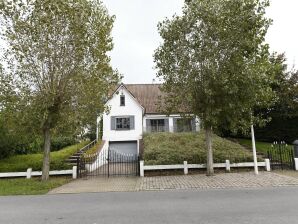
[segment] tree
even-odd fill
[[[114,17],[109,16],[107,10],[99,0],[67,0],[63,1],[41,0],[18,0],[14,1],[4,0],[1,15],[2,26],[4,27],[2,35],[8,45],[6,54],[9,76],[13,77],[10,83],[16,91],[17,97],[17,105],[24,110],[23,114],[27,119],[27,126],[34,127],[42,132],[44,140],[44,154],[42,174],[42,180],[47,180],[49,176],[50,153],[52,132],[64,124],[74,124],[78,127],[82,127],[92,120],[96,119],[96,112],[104,110],[103,98],[112,86],[119,82],[119,74],[110,67],[110,59],[107,53],[113,48],[111,34]]]
[[[270,58],[270,62],[274,65],[274,69],[272,72],[274,75],[274,82],[271,87],[277,96],[277,99],[274,105],[269,108],[260,108],[254,112],[264,114],[265,118],[270,118],[270,120],[266,126],[261,126],[256,128],[256,133],[259,139],[265,141],[285,141],[291,143],[297,138],[298,132],[297,128],[298,114],[298,72],[294,70],[288,70],[286,62],[286,58],[284,54],[273,53]]]
[[[154,57],[159,78],[164,81],[163,89],[171,99],[164,102],[171,103],[166,107],[179,112],[178,105],[188,105],[188,110],[196,115],[201,119],[206,135],[207,157],[207,175],[213,175],[212,130],[223,124],[228,125],[232,130],[245,129],[253,123],[261,122],[260,118],[252,113],[254,106],[268,106],[275,97],[270,86],[272,78],[269,72],[271,66],[269,59],[268,45],[264,43],[265,35],[272,20],[265,18],[265,9],[269,4],[267,0],[194,0],[186,2],[181,16],[174,15],[172,19],[166,19],[158,25],[159,32],[164,41],[156,51]]]

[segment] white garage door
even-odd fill
[[[137,155],[138,150],[137,149],[137,141],[122,141],[120,142],[109,142],[110,150],[112,150],[121,153],[126,154],[130,154]]]

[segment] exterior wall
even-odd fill
[[[143,128],[142,129],[143,113],[143,109],[133,96],[127,91],[125,87],[120,87],[116,93],[115,92],[113,96],[106,104],[110,109],[107,115],[105,112],[102,117],[103,121],[103,135],[102,139],[108,141],[125,141],[138,140],[142,138],[142,134]],[[111,116],[134,116],[134,130],[111,130]],[[120,106],[120,97],[121,93],[125,95],[125,106]]]

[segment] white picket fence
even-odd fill
[[[184,170],[184,174],[188,174],[188,169],[199,169],[206,168],[206,164],[188,164],[185,160],[183,164],[167,165],[144,165],[144,161],[140,161],[140,176],[144,178],[144,172],[147,170],[165,170],[178,169],[182,169]],[[232,169],[230,168],[247,167],[254,167],[254,163],[252,162],[234,163],[230,163],[230,161],[226,159],[225,163],[216,163],[214,164],[214,168],[225,168],[228,172]],[[271,170],[270,165],[270,160],[265,158],[264,162],[258,162],[258,167],[265,167],[266,172]]]
[[[42,175],[42,171],[32,171],[32,168],[28,168],[26,172],[14,172],[0,173],[0,178],[17,177],[25,177],[28,179],[35,176],[40,176]],[[49,174],[50,176],[63,175],[72,175],[72,178],[75,179],[77,178],[77,166],[72,166],[74,167],[70,170],[58,170],[50,171]]]

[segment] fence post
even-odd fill
[[[230,162],[230,160],[226,160],[225,164],[226,162],[226,171],[229,172],[231,171]]]
[[[77,179],[77,166],[73,166],[72,171],[72,177],[73,179]]]
[[[298,158],[294,158],[295,166],[295,170],[298,171]]]
[[[144,177],[144,162],[142,159],[140,162],[140,176],[143,177]]]
[[[188,173],[188,168],[187,161],[184,161],[184,174],[187,175]]]
[[[77,164],[77,171],[76,169],[77,173],[77,178],[78,178],[82,177],[80,175],[80,168],[81,170],[80,165],[80,157],[78,157],[76,162]]]
[[[270,162],[271,161],[267,158],[266,160],[265,158],[265,167],[266,171],[271,171]]]
[[[27,170],[26,179],[31,179],[32,173],[32,168],[28,168]]]

